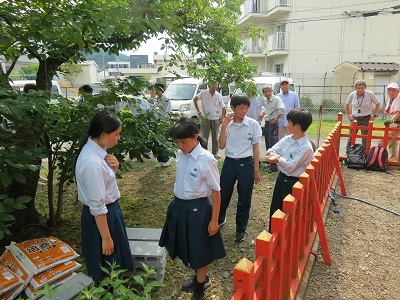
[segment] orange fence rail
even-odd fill
[[[342,125],[343,115],[339,113],[337,123],[323,144],[318,148],[312,161],[293,188],[292,193],[285,198],[283,204],[283,211],[277,210],[272,217],[271,224],[271,233],[264,231],[259,234],[256,240],[255,259],[254,263],[245,258],[240,260],[234,268],[234,294],[230,300],[246,300],[295,299],[311,253],[313,244],[318,233],[324,263],[331,266],[331,259],[322,215],[326,205],[330,190],[336,177],[339,181],[342,194],[347,195],[339,162],[346,157],[339,155],[339,150],[341,138],[351,138],[351,144],[354,144],[357,138],[366,138],[366,153],[370,151],[373,139],[379,141],[386,148],[390,140],[400,140],[400,128],[374,126],[373,121],[367,126],[357,126],[357,121],[350,125]],[[400,165],[397,161],[389,160],[389,165]],[[369,130],[366,135],[358,134],[361,130]],[[351,127],[352,134],[348,133]],[[397,157],[400,158],[399,152]]]
[[[264,231],[259,234],[256,240],[255,259],[254,263],[245,258],[240,260],[234,268],[234,294],[230,300],[245,300],[294,299],[297,294],[317,233],[320,239],[324,264],[331,265],[331,261],[325,229],[322,217],[327,201],[329,192],[336,176],[339,180],[342,194],[347,195],[339,163],[339,148],[341,133],[341,122],[339,121],[323,144],[317,150],[313,160],[294,186],[291,194],[284,199],[283,206],[283,211],[277,210],[272,217],[271,224],[271,233]]]

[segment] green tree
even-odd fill
[[[22,67],[20,73],[22,76],[23,74],[23,79],[33,79],[35,78],[39,68],[39,64],[38,63],[34,63],[32,64],[31,64],[26,67]]]
[[[75,84],[76,77],[82,72],[83,68],[81,64],[69,61],[70,62],[67,62],[61,66],[61,72],[64,76],[66,80],[70,83],[71,86],[74,86]]]
[[[80,1],[40,0],[35,1],[21,0],[0,2],[0,55],[13,63],[5,73],[0,67],[0,85],[8,85],[8,78],[18,58],[22,55],[37,59],[39,63],[36,80],[39,90],[50,91],[52,78],[64,63],[71,61],[77,62],[83,59],[83,53],[105,51],[111,54],[117,54],[124,49],[135,49],[144,41],[163,34],[164,49],[173,51],[171,66],[179,63],[181,56],[188,56],[192,62],[187,66],[190,74],[198,78],[213,79],[222,82],[245,82],[255,70],[248,59],[239,54],[241,43],[238,38],[243,35],[235,22],[243,0],[217,0],[213,1],[205,0],[165,0],[161,1],[149,0],[90,0]],[[62,124],[62,122],[50,122],[42,116],[43,110],[34,110],[33,115],[28,112],[25,116],[34,126],[20,129],[19,135],[25,136],[27,145],[34,148],[42,143],[43,131],[46,126]],[[23,175],[30,182],[24,183],[25,192],[30,191],[27,195],[34,199],[39,175],[37,170],[32,170]],[[262,35],[262,29],[247,30],[250,36]],[[72,137],[64,136],[64,143],[70,143]],[[32,158],[31,164],[38,166],[37,157]],[[50,93],[40,95],[49,102]],[[15,106],[15,111],[6,113],[14,116],[19,108]],[[80,122],[71,118],[70,122]],[[38,129],[40,134],[31,130]],[[44,108],[50,109],[49,105]]]

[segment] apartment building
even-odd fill
[[[151,81],[164,80],[167,84],[176,77],[173,73],[177,73],[182,77],[189,77],[185,72],[185,70],[181,70],[180,67],[172,66],[171,68],[169,65],[171,62],[171,57],[168,55],[160,55],[156,52],[152,55],[153,62],[150,62],[148,55],[130,55],[130,62],[108,62],[108,68],[107,70],[110,78],[119,77],[131,77],[146,76]],[[187,65],[190,61],[183,61],[185,62],[180,62],[180,64]],[[163,69],[159,70],[162,65]]]
[[[288,75],[296,80],[296,84],[321,84],[323,79],[332,81],[335,68],[344,62],[383,63],[400,63],[400,1],[344,0],[327,1],[313,0],[246,0],[242,6],[242,13],[237,20],[243,32],[248,25],[264,26],[267,30],[266,40],[259,39],[255,40],[245,38],[242,52],[249,57],[260,72],[267,72],[282,73]]]

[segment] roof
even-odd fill
[[[349,62],[352,64],[356,65],[356,66],[361,68],[362,71],[398,71],[399,69],[399,64],[395,63],[375,62]]]

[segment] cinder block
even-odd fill
[[[162,263],[165,259],[165,248],[158,247],[158,242],[152,241],[129,241],[130,248],[132,256],[134,259],[134,261],[142,262],[147,264],[151,262],[152,263],[158,263],[156,262]]]
[[[85,286],[89,286],[93,284],[93,280],[89,277],[86,275],[82,273],[78,273],[72,277],[67,281],[64,283],[60,285],[60,286],[64,287],[62,289],[58,290],[53,294],[52,299],[57,299],[68,300],[73,299],[78,296],[83,288],[83,284]],[[41,300],[50,300],[46,297],[42,297]]]
[[[162,229],[156,228],[126,228],[127,234],[129,240],[133,240],[152,241],[156,241],[158,242],[161,235],[161,233]]]
[[[152,268],[156,271],[156,274],[149,276],[149,281],[157,280],[162,282],[164,278],[166,262],[166,252],[165,248],[159,247],[158,244],[158,239],[156,240],[129,240],[132,258],[134,263],[134,267],[132,271],[123,273],[125,277],[132,277],[136,275],[143,274],[144,270],[142,264],[143,263]],[[154,231],[153,232],[153,236],[155,236]]]

